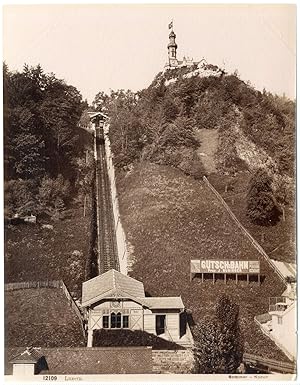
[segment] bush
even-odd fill
[[[259,169],[255,174],[251,180],[250,183],[247,200],[247,215],[253,223],[265,226],[272,225],[276,224],[279,220],[280,216],[282,212],[277,203],[273,192],[272,185],[272,180],[269,176],[263,169]]]
[[[24,180],[20,179],[18,180],[11,180],[5,183],[4,187],[5,189],[5,214],[8,216],[12,216],[16,214],[20,216],[34,214],[38,212],[37,203],[35,197],[36,185],[33,180]]]
[[[38,190],[38,194],[39,208],[41,213],[44,213],[52,217],[53,220],[62,219],[64,216],[66,208],[66,203],[69,197],[70,191],[70,182],[64,179],[62,175],[60,175],[56,178],[52,179],[48,177],[44,177],[42,180]]]

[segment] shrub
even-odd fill
[[[56,178],[52,179],[48,177],[44,177],[42,180],[38,190],[39,190],[38,194],[39,208],[41,213],[44,213],[50,216],[54,219],[62,219],[64,215],[66,207],[66,203],[68,199],[70,192],[70,182],[64,179],[62,175],[60,175]]]
[[[282,212],[277,203],[272,189],[272,179],[263,169],[259,169],[255,174],[251,180],[250,183],[247,200],[247,215],[252,222],[261,225],[267,226],[276,224],[279,220],[280,216]]]
[[[20,179],[18,180],[11,180],[5,183],[5,209],[6,215],[11,216],[17,214],[20,216],[25,215],[34,214],[38,211],[37,207],[37,203],[35,197],[36,183],[32,180],[24,180]]]

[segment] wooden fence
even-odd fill
[[[286,281],[285,277],[273,262],[264,250],[259,244],[252,236],[244,227],[239,221],[235,215],[222,197],[217,191],[210,183],[206,177],[204,175],[203,180],[210,189],[218,199],[229,214],[236,224],[239,227],[259,253],[263,256],[265,260],[269,265],[277,274],[283,283],[286,285]]]
[[[62,281],[60,280],[48,280],[44,281],[38,281],[18,282],[8,283],[4,285],[4,287],[5,291],[9,291],[21,289],[38,288],[61,288],[62,286]]]
[[[83,316],[79,308],[75,302],[66,286],[62,280],[48,280],[44,281],[36,281],[18,282],[8,283],[4,285],[4,291],[10,291],[23,289],[38,288],[57,288],[62,290],[67,300],[69,305],[75,312],[80,321],[82,332],[85,339],[86,337],[86,333],[83,324]]]

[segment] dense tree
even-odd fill
[[[64,179],[62,175],[59,175],[57,178],[53,179],[46,177],[43,178],[39,187],[38,195],[37,200],[38,198],[40,212],[46,213],[54,219],[61,219],[63,216],[66,208],[66,204],[68,200],[70,192],[70,185],[69,181]]]
[[[68,179],[74,184],[77,173],[75,159],[81,156],[87,142],[78,124],[82,112],[86,106],[86,102],[82,102],[81,96],[75,87],[68,85],[62,80],[56,78],[54,74],[45,74],[40,65],[33,67],[25,65],[22,72],[10,72],[4,62],[3,71],[4,93],[4,163],[7,192],[6,203],[11,213],[30,211],[36,213],[45,210],[52,216],[56,212],[62,212],[69,199],[60,197],[62,184],[69,185]],[[41,197],[41,191],[46,190],[46,181],[48,181],[48,188],[52,182],[52,196],[46,205],[45,197]],[[32,205],[32,199],[28,197],[28,192],[23,190],[29,186],[35,186],[33,199],[41,204]],[[24,203],[17,199],[18,195],[18,187],[24,192]],[[67,188],[69,194],[72,188]]]
[[[190,150],[188,158],[191,159],[194,149],[194,140],[186,140],[195,129],[218,129],[220,138],[217,154],[217,171],[235,173],[248,167],[246,163],[239,158],[236,144],[239,138],[239,129],[249,139],[265,152],[272,157],[278,166],[278,172],[292,176],[294,171],[295,115],[295,103],[283,97],[275,96],[265,92],[261,93],[241,80],[235,75],[225,75],[218,77],[199,77],[195,76],[188,78],[183,77],[186,73],[191,72],[192,68],[181,68],[163,73],[159,73],[148,88],[136,93],[122,90],[111,92],[109,96],[101,92],[95,98],[94,106],[108,114],[110,118],[110,135],[116,166],[123,167],[140,159],[145,159],[155,162],[169,164],[181,168],[181,162],[178,156],[178,147],[185,153]],[[178,79],[166,86],[165,82],[171,79]],[[199,158],[199,169],[203,166]],[[181,119],[184,123],[180,124]]]
[[[32,67],[25,65],[22,72],[9,73],[7,66],[4,66],[4,109],[5,113],[4,128],[4,135],[6,178],[41,178],[45,171],[56,177],[60,173],[69,177],[75,172],[72,168],[72,158],[75,152],[80,152],[82,148],[78,139],[78,122],[82,112],[84,104],[78,91],[73,87],[68,85],[62,80],[57,79],[53,74],[45,74],[40,66]]]
[[[243,354],[243,342],[238,323],[238,317],[239,309],[237,305],[231,302],[228,297],[223,296],[218,299],[215,311],[215,315],[213,319],[206,318],[194,328],[195,349],[195,353],[199,368],[199,373],[235,373],[242,360]]]
[[[227,346],[227,351],[224,353],[227,371],[232,373],[236,371],[242,360],[243,354],[243,340],[239,325],[239,306],[231,301],[229,297],[225,295],[221,295],[223,296],[219,297],[216,306],[216,318],[220,323],[222,332],[224,336],[225,342]]]
[[[275,224],[279,221],[281,213],[279,206],[276,201],[272,187],[272,180],[265,170],[259,168],[250,181],[249,189],[247,199],[247,215],[253,223],[266,226]]]
[[[5,215],[10,217],[16,215],[16,214],[20,216],[25,215],[35,214],[37,210],[37,201],[36,197],[37,191],[37,187],[32,180],[12,180],[4,182],[5,198]]]

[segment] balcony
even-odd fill
[[[288,298],[280,296],[282,297],[270,297],[269,300],[269,312],[284,312],[287,308],[289,305],[288,301],[287,303],[287,299]]]

